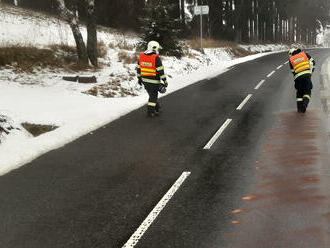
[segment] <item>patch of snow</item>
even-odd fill
[[[21,125],[22,124],[15,122],[17,121],[13,120],[17,118],[12,119],[8,116],[14,116],[10,113],[7,113],[3,111],[1,111],[0,118],[0,147],[2,143],[6,143],[7,147],[9,145],[8,144],[12,142],[18,144],[20,144],[15,142],[17,141],[24,142],[28,140],[32,137]]]
[[[258,53],[262,52],[279,51],[287,50],[288,48],[288,46],[279,44],[281,45],[275,44],[277,45],[271,44],[266,44],[264,45],[240,45],[240,47],[248,51]]]
[[[55,44],[63,44],[71,46],[75,46],[75,42],[70,27],[62,19],[41,15],[29,16],[30,11],[26,13],[17,9],[10,8],[11,11],[7,11],[3,8],[0,12],[0,46],[7,46],[14,45],[43,47]],[[127,35],[116,33],[108,33],[105,28],[104,31],[98,31],[98,37],[99,41],[103,41],[107,45],[112,42],[123,41]],[[80,28],[85,42],[87,39],[87,32],[86,27],[82,26]],[[133,39],[130,36],[129,40],[131,44],[135,45],[138,39]]]

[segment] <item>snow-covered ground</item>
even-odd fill
[[[51,150],[62,146],[81,136],[93,131],[145,104],[147,99],[146,93],[136,82],[135,63],[123,63],[118,56],[121,51],[131,55],[135,53],[134,48],[139,39],[135,36],[103,30],[98,33],[99,40],[103,42],[107,50],[107,54],[101,61],[104,65],[100,71],[86,73],[95,75],[98,80],[97,86],[106,85],[108,93],[112,91],[114,97],[106,98],[101,95],[93,96],[84,93],[96,85],[82,84],[62,80],[62,76],[68,72],[43,69],[33,73],[17,73],[11,68],[0,68],[0,118],[2,115],[13,128],[9,133],[0,131],[0,176],[22,165]],[[11,8],[0,11],[0,46],[25,45],[40,47],[45,47],[55,44],[75,45],[69,26],[55,18],[47,18],[41,14],[22,14],[19,9]],[[168,78],[169,86],[167,94],[206,78],[213,77],[225,71],[232,65],[264,56],[267,52],[236,59],[229,48],[216,48],[214,49],[206,49],[204,55],[194,50],[189,51],[190,55],[179,60],[172,57],[163,57],[163,61]],[[22,128],[22,123],[50,125],[58,127],[53,131],[34,137]],[[255,52],[280,50],[287,49],[287,46],[275,45],[262,46],[241,46],[245,49]],[[123,43],[127,44],[125,48],[120,47]],[[84,36],[86,31],[82,28]]]

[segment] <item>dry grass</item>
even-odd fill
[[[129,44],[125,41],[121,43],[120,41],[117,46],[119,49],[127,50],[131,50],[130,51],[134,50],[134,46]]]
[[[70,54],[74,54],[76,53],[76,49],[75,47],[62,44],[58,45],[56,44],[55,44],[48,46],[48,47],[55,52],[60,52]]]
[[[238,47],[232,48],[231,47],[231,52],[233,53],[235,57],[244,57],[250,55],[255,54],[257,53],[249,51],[237,46]]]
[[[99,59],[100,58],[105,58],[105,57],[107,54],[107,48],[104,42],[103,41],[99,41],[97,45],[97,50]]]
[[[121,36],[123,37],[117,39],[117,46],[119,49],[132,51],[134,50],[134,46],[128,43],[125,36]]]
[[[51,46],[46,49],[42,49],[33,47],[23,46],[11,46],[7,47],[0,47],[0,67],[11,66],[17,71],[29,72],[33,72],[34,68],[44,68],[48,67],[55,68],[67,68],[68,66],[77,62],[77,58],[70,47],[62,46]]]
[[[207,39],[203,39],[203,48],[229,48],[235,57],[242,57],[250,55],[255,53],[246,50],[240,47],[239,47],[237,43],[231,41],[221,40]],[[200,39],[198,38],[194,38],[196,39],[189,40],[188,43],[192,49],[196,50],[200,50]],[[192,58],[196,58],[195,57],[189,50],[185,52],[185,55]]]
[[[108,46],[110,49],[114,49],[118,48],[122,50],[124,50],[133,51],[135,48],[135,46],[129,43],[124,35],[120,37],[117,37],[115,41],[108,44]]]
[[[206,48],[217,48],[228,47],[232,48],[237,47],[238,44],[234,42],[222,40],[207,39],[203,39],[203,47]],[[196,50],[200,50],[200,40],[199,38],[195,38],[193,39],[188,41],[188,43],[192,49]]]
[[[34,47],[27,46],[23,46],[15,45],[16,46],[0,47],[0,67],[6,67],[13,68],[17,72],[22,72],[33,73],[34,69],[43,68],[60,69],[64,69],[68,71],[75,71],[73,72],[88,70],[97,70],[97,68],[92,67],[87,64],[82,63],[78,63],[78,60],[75,47],[64,45],[52,45],[47,48],[42,49]],[[100,56],[106,56],[106,46],[101,43],[98,48]]]
[[[64,68],[70,71],[76,72],[85,71],[87,70],[90,71],[94,72],[98,70],[99,68],[94,67],[89,65],[90,64],[76,62],[71,64],[70,64],[66,67]]]
[[[90,89],[86,91],[82,92],[83,93],[88,95],[97,96],[98,96],[98,88],[99,87],[95,86]]]
[[[124,63],[125,64],[133,64],[137,63],[139,55],[136,53],[132,54],[124,51],[120,51],[118,54],[118,57],[119,61]]]
[[[191,59],[196,59],[196,56],[190,52],[188,51],[189,52],[185,53],[185,57],[186,56]]]
[[[35,67],[40,66],[38,67],[53,66],[58,66],[58,62],[54,55],[53,51],[50,49],[40,49],[32,47],[22,47],[17,46],[13,47],[0,47],[0,67],[8,66],[14,66],[15,68],[19,68],[24,71],[31,71]]]
[[[114,79],[108,82],[109,83],[94,86],[90,89],[88,91],[82,92],[82,93],[94,96],[104,97],[105,98],[124,97],[129,95],[130,96],[136,96],[136,94],[126,89],[121,86],[121,80],[117,79]]]
[[[183,47],[183,51],[184,55],[185,56],[191,59],[195,59],[197,57],[192,53],[192,49],[189,47],[190,46],[184,43]]]
[[[9,124],[6,116],[2,115],[0,115],[0,145],[1,143],[1,136],[4,134],[8,135],[13,129],[20,130],[19,128],[15,128]]]
[[[115,49],[116,47],[116,45],[114,43],[110,42],[108,46],[110,49]]]

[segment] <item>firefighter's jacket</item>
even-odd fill
[[[167,84],[166,76],[164,72],[164,68],[162,64],[161,60],[158,54],[154,52],[149,52],[145,52],[140,54],[140,55],[137,67],[136,66],[137,71],[137,75],[138,79],[143,79],[141,80],[145,83],[160,84],[162,79],[165,85],[166,84]]]
[[[294,76],[295,81],[298,77],[300,77],[304,75],[311,75],[315,68],[315,61],[309,54],[304,52],[305,51],[301,51],[300,53],[290,56],[289,60],[290,68]]]

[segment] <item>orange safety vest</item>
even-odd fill
[[[303,71],[308,70],[310,70],[310,65],[309,60],[305,52],[300,52],[300,53],[290,57],[289,59],[291,64],[292,65],[294,70],[296,74]]]
[[[141,75],[142,77],[146,76],[151,77],[156,77],[157,74],[156,69],[156,59],[158,55],[157,54],[147,55],[143,53],[141,53],[140,56],[139,63],[141,71]]]

